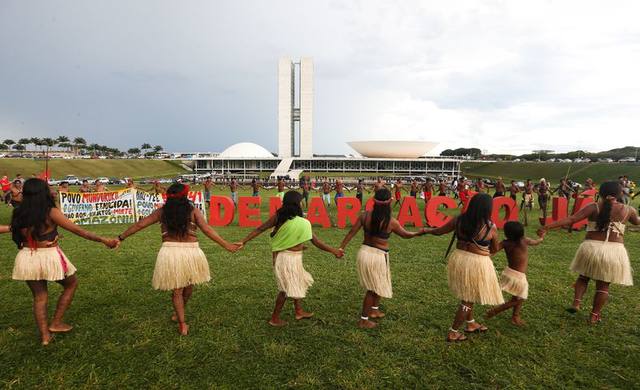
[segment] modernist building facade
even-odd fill
[[[278,154],[275,155],[262,147],[253,143],[241,143],[230,146],[218,155],[204,158],[194,157],[194,169],[196,173],[243,177],[268,176],[288,176],[295,180],[303,174],[342,173],[372,175],[437,176],[441,175],[454,176],[459,175],[461,159],[448,157],[424,157],[436,144],[431,142],[417,141],[366,141],[349,143],[362,156],[325,156],[313,154],[314,88],[314,64],[312,58],[302,58],[298,61],[287,58],[280,58],[278,65],[277,75],[278,85]]]

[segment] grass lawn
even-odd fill
[[[590,285],[583,312],[572,316],[563,310],[571,301],[574,276],[567,268],[584,233],[551,232],[543,245],[530,250],[530,298],[523,307],[524,329],[511,326],[508,313],[486,322],[490,329],[488,334],[471,336],[469,342],[452,345],[443,341],[458,302],[448,291],[443,256],[450,237],[424,237],[406,241],[394,236],[390,241],[394,297],[381,303],[387,315],[376,330],[365,331],[355,328],[363,293],[357,282],[355,259],[361,235],[352,242],[343,261],[312,247],[305,254],[305,267],[316,279],[303,306],[317,315],[312,319],[297,323],[292,317],[292,305],[287,303],[284,314],[290,325],[278,330],[266,325],[276,294],[267,233],[250,243],[238,255],[225,252],[203,237],[200,243],[210,262],[214,282],[196,288],[186,314],[192,329],[188,337],[180,337],[169,319],[171,309],[170,293],[153,291],[150,283],[160,239],[159,227],[152,227],[126,240],[117,252],[65,233],[61,246],[78,269],[80,287],[66,319],[76,326],[72,333],[61,335],[47,348],[40,347],[31,309],[31,296],[25,283],[10,280],[16,248],[6,235],[0,242],[0,386],[7,388],[97,387],[104,388],[260,388],[295,387],[360,388],[576,388],[633,388],[640,384],[640,333],[639,329],[640,295],[637,287],[612,286],[610,303],[605,307],[603,323],[592,327],[585,324],[595,286]],[[315,228],[318,235],[331,245],[338,245],[346,230]],[[640,254],[639,232],[628,232],[627,245],[635,268]],[[240,240],[249,230],[233,226],[218,229],[229,240]],[[124,230],[124,226],[88,226],[103,235],[114,236]],[[503,252],[493,258],[499,271],[506,265]],[[7,223],[11,211],[1,206],[0,223]],[[61,288],[50,283],[51,301],[56,298]],[[486,307],[478,307],[476,318],[480,319]]]
[[[622,175],[626,175],[633,180],[640,177],[640,164],[600,163],[567,163],[501,162],[486,163],[464,162],[461,168],[464,175],[474,177],[496,178],[501,175],[505,181],[516,180],[523,180],[530,178],[535,182],[544,177],[555,186],[567,173],[570,179],[583,183],[587,178],[591,178],[597,183],[614,179]]]
[[[122,178],[127,177],[139,178],[146,177],[174,177],[178,175],[191,172],[184,169],[177,162],[160,160],[126,159],[98,160],[100,159],[88,160],[79,159],[75,160],[54,159],[49,161],[49,169],[52,177],[58,179],[68,175],[75,175],[79,177],[92,177],[101,176]],[[7,175],[11,180],[18,172],[27,178],[33,173],[38,174],[44,171],[45,164],[43,160],[1,158],[0,163],[0,176]]]

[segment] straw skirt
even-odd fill
[[[362,245],[357,254],[357,269],[360,285],[368,291],[372,291],[381,297],[388,298],[392,298],[392,290],[391,275],[389,261],[389,253],[385,251],[366,245]]]
[[[19,251],[15,260],[12,277],[15,280],[35,281],[35,280],[58,281],[62,280],[76,273],[77,270],[58,246],[54,247],[33,249],[29,248],[24,248]]]
[[[585,240],[580,245],[570,266],[571,271],[575,272],[595,280],[629,286],[633,285],[632,271],[629,258],[628,253],[623,243],[599,241],[597,240]]]
[[[200,248],[198,242],[164,242],[161,247],[157,256],[152,282],[153,288],[159,290],[172,290],[192,285],[204,283],[211,280],[209,265],[206,256]]]
[[[303,251],[291,251],[285,250],[277,253],[274,265],[274,273],[279,291],[284,292],[287,297],[298,299],[304,298],[308,289],[314,281],[311,275],[304,269],[302,261],[303,255]]]
[[[515,270],[508,267],[506,267],[503,271],[500,278],[500,285],[502,290],[514,296],[524,299],[528,299],[528,289],[529,287],[527,279],[526,274]]]
[[[448,283],[450,291],[459,299],[466,302],[491,305],[495,305],[504,303],[503,296],[494,266],[489,256],[480,255],[458,249],[455,249],[449,257],[447,269],[448,271]]]

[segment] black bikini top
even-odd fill
[[[491,232],[492,225],[485,225],[485,233],[482,238],[478,240],[473,238],[464,237],[461,233],[459,227],[459,221],[458,219],[456,228],[458,233],[459,240],[469,242],[473,242],[478,246],[484,248],[489,248],[491,241],[487,239],[487,238]]]
[[[381,231],[376,233],[377,234],[372,234],[366,225],[366,217],[368,213],[364,213],[361,218],[361,222],[363,229],[367,235],[380,238],[381,239],[386,240],[390,238],[391,234],[390,232]]]

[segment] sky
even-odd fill
[[[477,147],[489,153],[527,153],[534,149],[599,151],[640,143],[640,2],[634,1],[398,1],[230,1],[94,0],[60,1],[2,0],[0,4],[0,138],[83,136],[89,141],[126,149],[147,142],[172,151],[219,151],[236,142],[254,142],[277,152],[277,65],[279,57],[313,57],[315,65],[314,153],[353,153],[345,142],[356,140],[424,140],[438,142],[435,153],[447,148]]]

